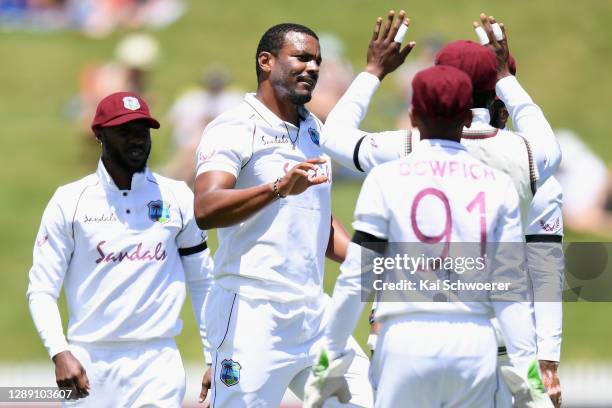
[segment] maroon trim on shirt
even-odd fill
[[[495,129],[492,131],[464,131],[462,134],[462,138],[469,139],[484,139],[494,137],[498,134],[499,129]]]

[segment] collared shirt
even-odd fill
[[[35,306],[54,304],[64,284],[69,313],[68,340],[86,343],[133,341],[171,337],[179,334],[182,324],[179,315],[185,296],[185,281],[192,285],[197,296],[202,303],[212,266],[206,246],[206,233],[198,229],[193,216],[193,194],[184,182],[175,181],[153,173],[148,170],[133,175],[130,190],[119,190],[101,160],[96,173],[58,189],[50,201],[44,213],[35,246],[28,291],[33,317],[51,357],[66,346],[58,313]]]
[[[514,252],[511,256],[516,258],[503,267],[519,265],[524,261],[524,253],[521,258],[522,238],[517,194],[508,175],[482,163],[472,156],[462,144],[446,140],[425,139],[420,141],[417,149],[411,155],[378,166],[370,172],[363,185],[355,210],[354,229],[373,235],[390,243],[411,243],[408,247],[410,258],[418,258],[421,250],[434,252],[426,256],[445,257],[445,251],[478,259],[488,243],[506,243]],[[440,303],[426,300],[409,302],[385,301],[385,290],[376,312],[376,319],[404,313],[431,312],[476,314],[487,315],[493,312],[488,302],[469,302],[457,301]],[[526,283],[515,275],[512,283],[518,288]],[[484,269],[473,276],[486,275]],[[436,276],[426,272],[423,276]],[[450,243],[446,250],[443,243]],[[434,247],[433,242],[442,244]],[[480,276],[482,282],[487,280]]]
[[[297,300],[321,295],[323,288],[324,259],[331,227],[330,182],[308,188],[304,193],[274,201],[249,218],[232,226],[218,229],[219,247],[215,254],[215,283],[226,289],[250,298],[283,301]],[[243,189],[273,182],[299,163],[311,158],[324,157],[319,146],[321,123],[318,119],[303,108],[299,109],[300,120],[299,127],[282,120],[258,100],[254,94],[247,94],[240,106],[221,115],[205,128],[197,153],[196,175],[209,171],[224,171],[236,177],[235,189]],[[329,160],[324,164],[318,166],[317,174],[326,174],[331,182],[331,164]]]

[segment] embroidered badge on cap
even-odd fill
[[[320,142],[320,138],[319,133],[316,129],[312,128],[310,128],[309,127],[308,132],[313,143],[314,143],[318,146]]]
[[[123,98],[123,103],[125,108],[134,111],[140,108],[141,106],[137,98],[129,96],[127,96]]]
[[[241,365],[231,359],[224,359],[221,363],[221,368],[220,379],[225,385],[229,387],[238,384],[240,380],[240,375]]]
[[[170,205],[167,201],[155,200],[157,201],[152,201],[147,204],[148,208],[148,216],[153,222],[166,223],[170,220],[170,211],[169,209]]]

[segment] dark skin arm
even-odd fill
[[[196,222],[201,229],[210,229],[230,226],[243,221],[259,211],[278,198],[274,195],[273,183],[269,183],[244,189],[235,189],[236,178],[231,174],[221,171],[211,171],[200,174],[195,180],[195,200],[194,204]],[[326,163],[324,159],[314,158],[298,164],[291,169],[281,180],[278,184],[278,190],[282,196],[295,195],[300,194],[311,186],[327,182],[328,179],[326,175],[310,177],[308,171],[316,171],[318,164]]]
[[[347,250],[350,239],[349,234],[339,220],[332,215],[330,231],[330,235],[326,252],[326,257],[338,263],[342,263],[346,257]]]
[[[87,397],[89,394],[90,384],[85,370],[78,360],[74,357],[70,351],[66,350],[55,355],[52,359],[55,365],[55,370],[56,382],[59,388],[70,390],[72,390],[72,392],[69,399],[78,399]]]

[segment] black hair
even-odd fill
[[[494,90],[489,91],[477,91],[473,93],[473,108],[482,108],[489,109],[492,103],[494,102],[496,94]]]
[[[258,83],[261,70],[258,61],[258,57],[261,52],[268,52],[278,57],[279,50],[283,47],[286,34],[290,32],[294,32],[303,33],[313,37],[319,41],[319,39],[315,32],[303,25],[292,23],[281,23],[270,28],[264,33],[259,42],[256,53],[256,72]]]

